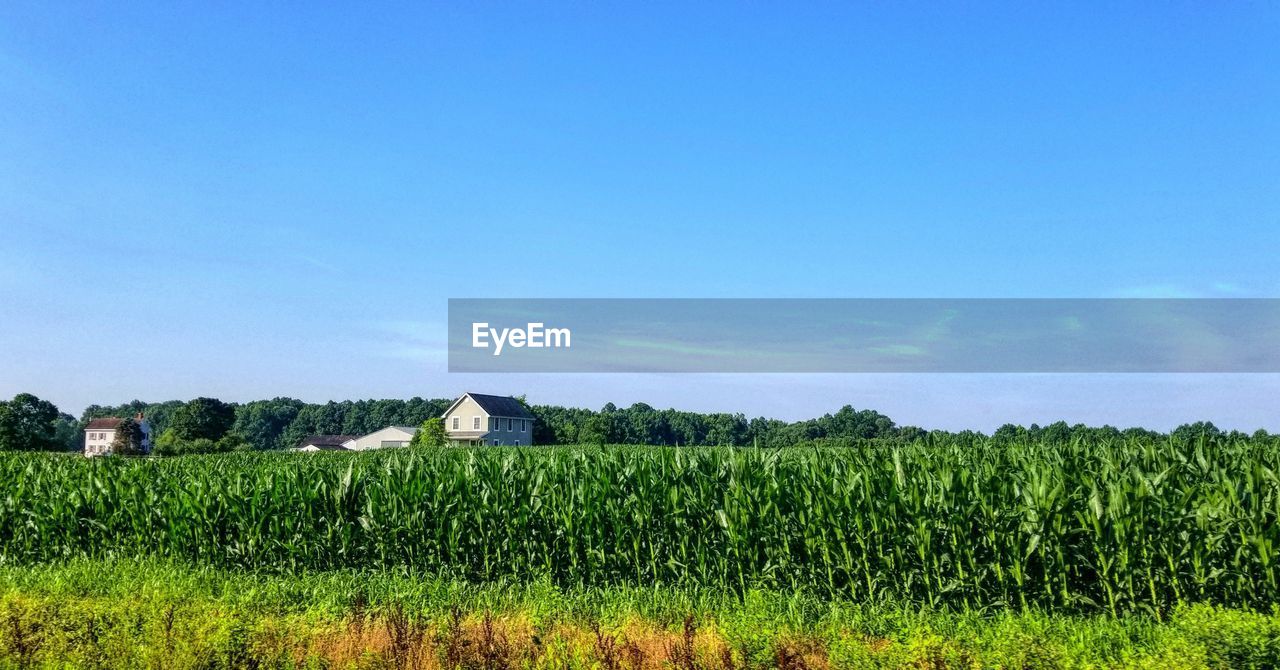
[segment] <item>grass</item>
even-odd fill
[[[1280,612],[1252,613],[1205,605],[1179,607],[1163,622],[1141,614],[1119,617],[1056,614],[1035,611],[979,613],[832,600],[801,593],[753,590],[741,597],[715,590],[645,586],[565,589],[546,582],[476,584],[440,578],[350,570],[272,576],[153,560],[79,561],[0,569],[0,668],[108,667],[113,668],[426,668],[484,670],[519,668],[590,668],[594,670],[709,670],[938,667],[1099,668],[1267,668],[1280,664]]]

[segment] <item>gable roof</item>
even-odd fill
[[[100,418],[91,420],[87,425],[85,430],[113,430],[119,427],[123,419],[116,417],[108,417],[106,418]]]
[[[310,445],[322,448],[327,447],[341,447],[346,442],[356,439],[356,436],[346,435],[311,435],[303,438],[296,447],[300,448]]]
[[[332,445],[306,444],[297,448],[294,450],[305,451],[309,449],[314,449],[318,451],[352,451],[349,449],[340,445]]]
[[[401,426],[393,425],[385,427],[364,435],[353,438],[355,441],[366,440],[373,436],[388,432],[392,435],[399,433],[411,435],[415,435],[420,428],[416,426]]]
[[[532,419],[536,418],[519,401],[512,397],[491,395],[466,392],[451,405],[442,416],[448,416],[464,398],[470,397],[474,401],[489,415],[495,417]]]

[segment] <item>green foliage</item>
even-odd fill
[[[443,419],[439,417],[433,417],[424,421],[410,442],[410,446],[435,447],[442,447],[448,445],[448,439]]]
[[[184,402],[175,400],[158,403],[150,403],[139,400],[134,400],[118,406],[103,406],[95,404],[86,408],[81,416],[79,428],[82,432],[89,420],[97,418],[118,417],[132,417],[140,413],[144,415],[154,434],[158,435],[167,430],[171,418],[175,412],[183,406]]]
[[[985,436],[972,432],[927,431],[913,426],[897,427],[889,417],[872,410],[858,410],[846,405],[833,414],[791,423],[760,417],[749,419],[740,414],[718,413],[705,414],[668,409],[660,410],[640,402],[622,409],[610,404],[598,411],[576,408],[530,405],[522,397],[516,398],[534,414],[533,443],[540,445],[565,444],[636,444],[690,446],[750,446],[778,448],[804,444],[861,447],[869,442],[909,444],[931,439],[959,442],[983,441]],[[412,398],[408,400],[388,399],[308,404],[288,397],[232,405],[235,418],[230,427],[257,451],[291,448],[306,436],[318,434],[364,435],[392,425],[418,425],[443,413],[452,400]],[[1059,422],[1046,426],[1002,426],[993,437],[1000,442],[1068,443],[1074,440],[1150,440],[1164,437],[1159,433],[1138,428],[1090,427]],[[157,436],[169,428],[175,416],[186,414],[186,402],[145,403],[137,400],[115,407],[92,406],[85,410],[79,430],[89,418],[133,416],[143,411]],[[1198,438],[1202,433],[1211,439],[1244,439],[1244,434],[1225,433],[1204,422],[1178,427],[1176,437],[1183,440]],[[1254,438],[1276,440],[1262,430]],[[73,449],[79,449],[80,432],[76,434]]]
[[[181,442],[172,430],[167,430],[162,433],[153,442],[153,454],[159,456],[173,456],[182,453],[182,449],[180,446]]]
[[[191,440],[179,438],[175,430],[171,429],[166,431],[156,440],[154,450],[155,455],[164,457],[199,454],[209,454],[248,450],[253,447],[241,436],[233,432],[228,433],[216,441],[206,438],[198,438]]]
[[[56,406],[29,393],[19,393],[9,402],[0,402],[0,451],[38,451],[59,450],[65,448],[65,443],[59,443],[59,428],[57,424],[60,415]]]
[[[1207,606],[1185,610],[1175,620],[1175,624],[1185,637],[1198,647],[1202,648],[1209,666],[1225,668],[1280,668],[1280,609],[1271,617],[1262,617],[1257,614]]]
[[[231,429],[236,419],[236,414],[233,406],[216,399],[200,397],[190,401],[174,412],[167,430],[172,431],[177,439],[187,441],[200,439],[219,440]]]
[[[83,449],[84,443],[84,432],[81,426],[73,416],[60,412],[54,424],[54,433],[53,437],[54,445],[53,449],[60,451],[79,451]]]
[[[1222,431],[1215,426],[1212,422],[1204,421],[1180,425],[1171,434],[1178,439],[1187,440],[1192,440],[1200,438],[1216,438],[1222,436]]]
[[[294,446],[305,436],[315,434],[367,434],[391,425],[418,425],[428,418],[440,416],[451,401],[443,399],[425,400],[421,398],[332,402],[321,405],[308,404],[292,398],[276,398],[231,406],[236,416],[229,430],[241,436],[254,450],[284,449]],[[185,412],[186,403],[179,401],[148,403],[136,401],[113,407],[93,405],[85,410],[79,430],[92,418],[133,416],[140,412],[144,413],[155,435],[161,435],[171,427],[174,416]]]
[[[522,449],[388,450],[357,454],[233,454],[145,462],[89,460],[13,455],[0,460],[0,563],[48,560],[54,557],[145,554],[264,569],[406,568],[479,581],[549,579],[560,584],[665,583],[744,591],[752,588],[793,589],[857,600],[898,600],[961,608],[1105,611],[1165,611],[1181,602],[1209,602],[1238,607],[1266,607],[1280,599],[1278,578],[1280,454],[1270,442],[1157,439],[1004,444],[993,440],[932,437],[917,444],[837,448],[752,449],[627,447]]]
[[[140,425],[132,418],[124,418],[115,431],[111,447],[111,452],[116,455],[126,456],[131,455],[142,455],[142,443],[143,435]]]
[[[696,629],[702,668],[947,668],[1144,668],[1152,670],[1280,667],[1280,612],[1262,613],[1199,605],[1176,608],[1164,622],[1146,615],[1080,616],[1034,612],[984,614],[821,599],[807,593],[752,590],[741,597],[722,590],[617,584],[602,588],[558,588],[542,582],[478,584],[392,571],[371,572],[353,569],[292,575],[213,570],[168,562],[109,559],[26,567],[0,567],[0,667],[335,668],[437,667],[430,661],[445,658],[457,624],[481,634],[487,620],[497,623],[503,639],[490,656],[468,656],[453,667],[543,670],[598,670],[610,667],[688,667],[671,662],[687,620]],[[422,664],[400,663],[385,641],[398,636],[403,643],[425,645]],[[610,665],[596,630],[628,651],[624,663]],[[423,634],[404,635],[396,620]],[[527,622],[527,628],[501,625],[505,622]],[[807,664],[795,663],[796,654],[807,654]],[[484,646],[463,640],[459,647]]]
[[[282,438],[291,423],[295,420],[305,404],[300,401],[288,398],[276,398],[272,400],[250,402],[236,407],[236,418],[232,430],[256,449],[277,449],[292,446],[283,442]]]

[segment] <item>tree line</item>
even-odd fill
[[[420,426],[444,413],[453,400],[416,398],[309,403],[288,397],[232,404],[211,398],[150,403],[137,400],[117,406],[90,405],[78,419],[57,409],[53,404],[25,392],[0,403],[0,450],[78,451],[83,448],[84,428],[94,418],[146,416],[158,455],[237,450],[272,450],[294,447],[308,435],[363,435],[391,425]],[[978,431],[951,432],[899,425],[880,412],[847,406],[821,417],[791,422],[733,413],[702,413],[658,408],[640,402],[621,409],[610,402],[598,410],[525,404],[535,417],[535,444],[638,444],[684,446],[748,446],[775,447],[805,444],[853,445],[867,440],[911,442],[926,439],[1064,442],[1076,439],[1159,438],[1166,434],[1139,428],[1092,427],[1058,422],[1045,426],[1005,424],[989,436]],[[1174,437],[1243,439],[1251,436],[1235,431],[1224,432],[1209,422],[1186,423],[1171,432]],[[1272,437],[1263,429],[1252,435],[1258,440]]]

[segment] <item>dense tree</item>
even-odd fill
[[[171,418],[169,428],[178,440],[189,441],[203,438],[216,441],[222,438],[234,425],[236,418],[236,411],[234,406],[213,398],[200,397],[190,401],[175,412]]]
[[[1205,438],[1209,439],[1221,437],[1223,432],[1215,426],[1212,422],[1203,421],[1193,423],[1180,425],[1172,431],[1171,435],[1176,438],[1182,440],[1192,440],[1200,438]]]
[[[424,421],[410,442],[410,446],[437,447],[447,446],[448,441],[447,434],[443,419],[439,417],[432,417]]]
[[[440,417],[452,400],[414,398],[407,400],[390,399],[332,402],[312,404],[288,397],[231,405],[204,398],[187,402],[145,403],[137,400],[114,407],[94,405],[86,409],[79,424],[61,414],[43,432],[52,437],[39,448],[79,449],[85,422],[92,418],[145,414],[157,439],[157,454],[247,448],[263,450],[293,447],[307,434],[366,434],[390,425],[421,426],[429,419]],[[624,443],[685,446],[738,445],[770,448],[800,444],[859,447],[869,441],[906,443],[936,439],[982,440],[986,436],[972,431],[957,433],[896,426],[890,418],[878,412],[846,406],[820,417],[792,422],[759,417],[748,420],[742,414],[688,412],[636,403],[622,409],[610,402],[597,411],[580,408],[530,404],[518,397],[534,416],[533,437],[534,444],[603,444]],[[1162,437],[1161,433],[1140,428],[1091,427],[1059,421],[1047,426],[1005,424],[993,433],[995,440],[1064,443],[1080,439],[1115,439],[1138,440]],[[1172,433],[1177,439],[1244,439],[1244,433],[1225,433],[1208,422],[1182,425]],[[220,428],[206,432],[217,437],[189,438],[181,434],[189,426],[202,423],[192,418],[217,414]],[[233,419],[227,423],[228,407]]]
[[[287,428],[296,418],[305,405],[302,401],[289,398],[276,398],[272,400],[254,401],[241,405],[236,408],[233,432],[242,436],[254,449],[261,450],[276,449],[293,445],[283,444],[282,438]]]
[[[59,444],[57,423],[60,414],[56,406],[29,393],[19,393],[12,400],[0,403],[0,450],[54,450],[66,447]]]
[[[156,456],[175,456],[206,453],[218,453],[239,450],[247,450],[255,448],[241,436],[233,431],[226,434],[221,438],[215,441],[207,438],[199,438],[188,440],[179,438],[172,428],[163,433],[156,441],[154,451]]]
[[[134,400],[118,406],[112,406],[90,405],[82,414],[79,428],[83,430],[85,424],[90,420],[95,418],[118,417],[135,417],[139,412],[143,414],[151,428],[153,435],[157,435],[169,428],[169,422],[174,413],[184,406],[184,402],[175,400],[158,403],[149,403],[138,400]]]
[[[1027,429],[1016,424],[1006,423],[997,429],[992,436],[996,441],[1007,443],[1011,443],[1026,439],[1027,434]]]
[[[111,450],[113,454],[125,456],[142,454],[142,444],[143,434],[140,426],[134,418],[129,417],[122,420],[115,430],[114,438],[111,444]]]
[[[71,415],[60,412],[54,424],[54,440],[56,444],[55,449],[66,451],[78,451],[83,449],[84,432],[79,422]]]
[[[899,439],[905,442],[914,442],[925,439],[929,435],[927,431],[920,427],[914,426],[904,426],[898,429]]]

